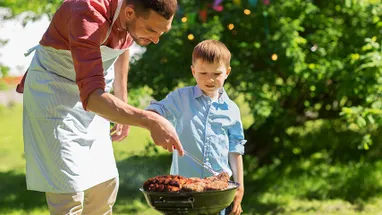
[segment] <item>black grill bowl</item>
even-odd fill
[[[234,182],[229,181],[229,188],[225,190],[212,191],[196,192],[182,192],[178,193],[164,192],[158,192],[146,191],[142,188],[140,188],[144,195],[148,204],[153,208],[163,214],[172,215],[182,214],[195,215],[215,215],[225,208],[229,206],[232,202],[239,184]]]

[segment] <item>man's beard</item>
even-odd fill
[[[149,44],[150,43],[146,43],[142,41],[142,39],[137,38],[139,39],[137,39],[133,37],[132,37],[135,43],[141,46],[148,46]]]
[[[126,28],[128,33],[129,33],[130,37],[132,38],[135,43],[141,46],[147,46],[148,44],[142,42],[142,39],[131,33],[130,32],[134,32],[129,30],[131,29],[129,25],[127,25],[129,24],[125,25],[125,29]]]

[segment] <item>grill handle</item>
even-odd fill
[[[153,201],[152,203],[154,207],[167,208],[194,208],[194,203],[195,199],[193,197],[189,197],[186,199],[181,199],[177,200],[173,199],[166,199],[166,198],[161,196],[158,200]]]

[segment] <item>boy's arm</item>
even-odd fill
[[[146,110],[154,112],[162,116],[168,120],[175,126],[176,126],[176,120],[180,118],[182,107],[181,92],[180,94],[179,90],[175,90],[167,95],[163,100],[159,101],[152,101],[149,106],[145,108]]]
[[[236,113],[233,119],[234,122],[228,131],[229,145],[229,163],[232,170],[234,181],[240,184],[238,188],[233,202],[233,206],[231,214],[240,214],[242,211],[241,204],[244,194],[244,184],[243,161],[242,156],[244,153],[244,145],[246,141],[244,137],[244,133],[239,110],[238,107]]]
[[[242,155],[237,153],[229,153],[229,161],[233,174],[234,181],[239,183],[240,184],[236,192],[235,197],[233,202],[233,206],[232,210],[233,214],[238,214],[240,213],[237,213],[242,211],[241,204],[244,194],[244,181],[243,168],[243,164]]]
[[[229,153],[229,161],[233,174],[234,181],[239,183],[240,184],[239,189],[241,189],[244,191],[244,179],[243,170],[243,162],[242,155],[237,153]]]
[[[237,110],[238,113],[232,118],[233,122],[233,123],[228,129],[229,148],[229,152],[232,153],[236,153],[242,155],[244,154],[244,146],[247,141],[245,140],[244,136],[244,132],[240,116],[240,112],[238,111]]]

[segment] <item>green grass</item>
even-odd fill
[[[21,115],[22,107],[19,105],[12,108],[6,108],[0,105],[0,120],[1,118],[0,129],[0,172],[6,172],[12,170],[18,170],[23,169],[25,165],[23,155],[22,129],[22,113]]]
[[[352,215],[371,215],[382,214],[382,162],[351,161],[344,163],[332,163],[329,158],[318,153],[306,158],[302,158],[289,163],[275,161],[273,165],[259,167],[255,159],[245,155],[245,181],[246,191],[243,203],[244,214],[263,215]],[[48,213],[43,193],[29,191],[25,190],[25,166],[23,154],[22,131],[22,109],[19,104],[11,108],[0,108],[0,215],[43,215]],[[114,210],[114,214],[125,215],[133,214],[152,215],[159,215],[159,213],[149,208],[142,194],[138,189],[147,178],[154,176],[168,173],[171,157],[169,153],[159,149],[159,153],[153,153],[152,147],[149,154],[145,155],[150,138],[147,131],[133,127],[129,137],[121,143],[114,143],[115,153],[120,174],[120,187],[116,204]]]

